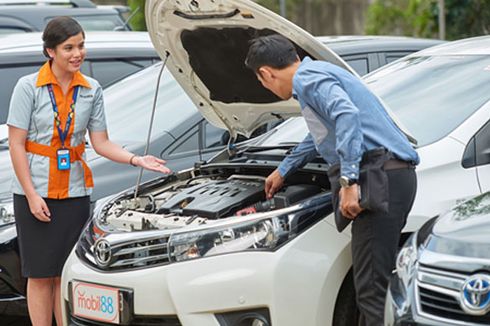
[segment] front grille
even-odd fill
[[[131,320],[130,325],[135,326],[180,326],[182,325],[179,320],[177,316],[161,316],[139,315],[135,315]],[[73,316],[70,316],[70,326],[109,326],[114,324],[104,323],[86,319]]]
[[[460,292],[465,279],[468,275],[445,271],[425,266],[419,267],[417,284],[418,296],[418,301],[421,312],[429,317],[442,318],[457,322],[490,325],[490,313],[480,316],[471,315],[466,313],[462,308],[460,302]]]
[[[168,243],[169,237],[160,235],[145,238],[143,234],[140,238],[132,237],[125,241],[119,241],[115,244],[111,244],[110,250],[111,258],[106,265],[99,264],[95,258],[95,252],[96,236],[93,235],[92,226],[88,226],[85,230],[78,241],[76,251],[78,257],[94,268],[104,271],[117,271],[144,268],[168,264],[170,261],[168,250]],[[109,236],[107,239],[110,240]]]
[[[421,304],[422,311],[431,315],[454,320],[486,325],[490,324],[490,312],[482,316],[476,316],[467,314],[462,310],[458,301],[454,297],[427,289],[419,287],[420,304]]]

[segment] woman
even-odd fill
[[[85,136],[87,129],[93,146],[98,154],[117,162],[129,164],[164,173],[171,171],[163,165],[164,161],[151,156],[141,157],[128,152],[110,141],[106,129],[102,91],[98,82],[81,74],[80,69],[86,54],[84,46],[85,35],[81,27],[74,19],[67,17],[57,17],[49,22],[43,34],[44,53],[49,59],[38,72],[19,79],[12,96],[8,120],[10,153],[16,176],[13,184],[14,204],[23,275],[28,278],[27,289],[27,301],[31,320],[34,326],[51,326],[53,311],[58,325],[62,325],[61,313],[60,280],[63,265],[90,214],[90,194],[93,186],[92,173],[84,160]]]

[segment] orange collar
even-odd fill
[[[51,69],[50,61],[48,61],[40,68],[36,84],[36,87],[41,87],[50,84],[54,84],[59,85]],[[88,88],[92,88],[88,82],[84,77],[80,71],[77,71],[74,75],[70,85],[70,87],[81,86]]]

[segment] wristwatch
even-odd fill
[[[341,176],[339,179],[339,183],[341,186],[342,187],[348,187],[352,185],[357,183],[358,181],[357,179],[353,179],[349,178],[346,176]]]

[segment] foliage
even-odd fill
[[[365,30],[367,34],[388,34],[424,37],[430,37],[434,38],[438,36],[438,0],[375,0],[370,6],[368,10]],[[485,34],[489,34],[490,14],[490,0],[445,0],[446,34],[446,38],[450,40]]]
[[[130,23],[131,26],[133,30],[140,31],[145,31],[147,30],[145,18],[145,0],[128,0],[128,4],[131,9],[132,14],[136,10],[138,10],[135,15],[131,18]]]

